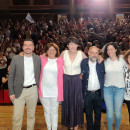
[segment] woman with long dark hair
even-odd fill
[[[104,98],[106,106],[107,118],[107,120],[108,130],[112,130],[113,122],[113,111],[115,114],[115,130],[119,130],[121,119],[121,110],[124,98],[125,86],[124,78],[123,73],[124,72],[123,67],[125,64],[125,62],[123,58],[120,54],[120,52],[118,46],[113,42],[111,42],[107,44],[104,51],[105,67],[105,72],[106,72],[105,76],[104,93]]]

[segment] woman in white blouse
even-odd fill
[[[107,120],[108,130],[112,130],[113,122],[113,111],[115,114],[115,130],[119,130],[121,118],[121,110],[124,98],[125,89],[125,85],[123,73],[124,72],[123,67],[125,64],[125,63],[124,59],[120,56],[120,52],[119,49],[115,43],[111,42],[107,44],[104,51],[105,67],[105,72],[106,72],[105,76],[104,93],[104,98],[106,106],[107,114]]]
[[[128,110],[129,114],[129,124],[130,122],[130,50],[129,50],[125,52],[124,57],[124,58],[127,63],[125,67],[124,65],[124,70],[125,84],[126,84],[125,89],[126,87],[125,91],[125,95],[124,96],[125,102],[127,105]]]
[[[67,42],[67,44],[68,50],[63,51],[61,55],[64,61],[64,68],[63,66],[64,71],[63,82],[64,100],[62,103],[62,124],[70,129],[78,130],[78,125],[83,125],[84,122],[83,117],[84,119],[83,112],[83,104],[82,87],[82,83],[80,78],[81,70],[80,65],[83,58],[86,58],[85,54],[81,51],[77,50],[77,49],[79,45],[78,39],[75,37],[70,37]]]
[[[63,59],[59,57],[59,47],[54,43],[49,43],[45,46],[45,50],[46,56],[45,58],[43,55],[40,56],[41,60],[41,71],[39,85],[39,93],[40,99],[44,109],[45,120],[47,125],[47,129],[50,130],[57,130],[58,124],[58,111],[59,101],[63,101]]]

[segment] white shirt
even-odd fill
[[[36,83],[34,75],[34,68],[33,61],[32,57],[25,57],[24,55],[24,82],[23,86],[25,87]]]
[[[71,75],[76,75],[81,73],[81,69],[80,65],[83,58],[82,55],[81,51],[79,51],[78,50],[77,55],[74,61],[73,62],[72,64],[69,56],[68,51],[69,50],[65,50],[64,57],[63,56],[64,64],[64,68],[63,66],[64,72],[64,74]]]
[[[43,97],[49,97],[47,98],[54,97],[58,97],[58,83],[57,79],[58,73],[57,64],[56,60],[58,59],[49,59],[48,57],[48,61],[44,68],[43,73],[43,75],[41,83],[43,95]]]
[[[124,76],[123,74],[124,72],[123,67],[126,63],[122,57],[120,55],[119,59],[117,59],[114,61],[113,61],[109,58],[106,59],[105,64],[105,73],[106,71],[105,78],[105,87],[114,86],[120,88],[124,88],[125,86]]]
[[[88,85],[88,89],[89,91],[93,91],[94,90],[95,91],[99,89],[100,89],[100,85],[97,74],[96,67],[97,62],[95,61],[93,64],[89,59],[89,76]]]

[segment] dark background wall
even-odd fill
[[[0,0],[0,19],[3,19],[8,17],[9,15],[9,0]]]
[[[0,0],[0,19],[9,18],[22,17],[20,18],[27,16],[25,15],[29,12],[32,14],[30,15],[35,15],[39,17],[43,17],[43,15],[49,15],[56,16],[59,14],[64,14],[68,15],[74,12],[73,14],[76,15],[85,14],[83,15],[98,14],[105,15],[110,13],[111,12],[109,9],[109,4],[103,5],[99,5],[101,6],[100,10],[92,5],[92,7],[90,7],[90,4],[82,4],[82,2],[87,1],[95,1],[93,0]],[[118,13],[130,14],[130,0],[112,0],[113,2],[113,10],[112,14],[114,15]],[[74,1],[74,7],[72,7],[72,1]],[[107,2],[111,0],[106,0]]]
[[[9,0],[0,0],[0,10],[8,10],[9,8]]]

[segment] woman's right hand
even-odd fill
[[[43,57],[46,58],[46,53],[43,53]]]

